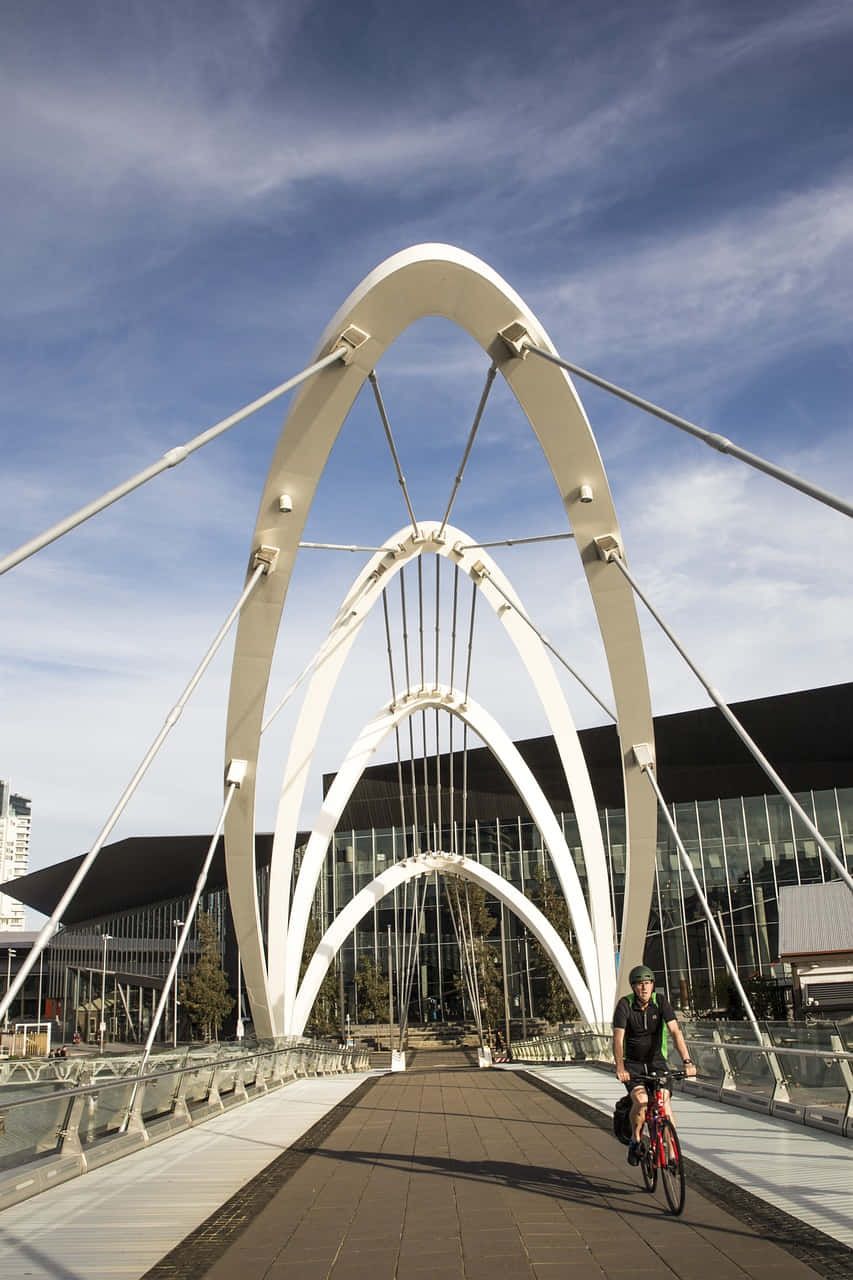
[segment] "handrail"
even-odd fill
[[[69,1089],[40,1093],[32,1097],[4,1102],[0,1099],[0,1116],[14,1109],[47,1101],[55,1102],[62,1099],[97,1093],[109,1088],[117,1088],[165,1078],[172,1075],[182,1075],[188,1072],[221,1067],[235,1067],[240,1064],[286,1053],[301,1052],[335,1055],[342,1059],[348,1054],[354,1057],[357,1051],[304,1044],[292,1044],[276,1049],[258,1051],[236,1057],[205,1058],[186,1061],[182,1065],[140,1074],[103,1077],[89,1084]]]

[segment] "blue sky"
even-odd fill
[[[564,355],[846,496],[851,492],[849,323],[853,259],[850,73],[853,11],[848,3],[454,4],[91,4],[12,6],[7,9],[2,53],[3,164],[0,418],[3,458],[0,546],[6,551],[304,366],[328,318],[371,267],[402,247],[430,240],[455,244],[484,258],[527,300]],[[0,774],[33,800],[33,867],[86,849],[239,590],[264,475],[284,411],[276,405],[2,579]],[[850,522],[581,383],[579,388],[605,459],[632,569],[725,696],[735,700],[848,679]],[[407,332],[377,370],[419,517],[441,518],[487,365],[468,337],[433,319]],[[566,520],[536,444],[504,386],[496,387],[453,516],[480,540],[560,532]],[[115,835],[210,830],[218,809],[229,652],[213,668]],[[308,523],[308,539],[375,543],[406,522],[376,413],[363,396],[340,437]],[[538,623],[596,686],[606,691],[605,669],[573,547],[496,552]],[[271,689],[275,698],[317,646],[360,562],[355,556],[307,551],[297,571]],[[322,769],[333,770],[360,725],[388,694],[381,635],[376,627],[360,645],[323,745]],[[517,737],[543,732],[543,722],[496,635],[483,625],[473,691]],[[704,692],[646,623],[654,708],[662,713],[705,704]],[[289,724],[287,713],[270,736],[259,789],[258,826],[270,828]],[[600,711],[566,682],[579,725],[601,722]],[[317,811],[319,775],[305,819]]]

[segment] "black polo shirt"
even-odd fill
[[[655,992],[645,1010],[641,1010],[634,994],[622,998],[618,1001],[613,1017],[613,1029],[625,1029],[624,1049],[624,1059],[639,1063],[651,1063],[656,1057],[666,1060],[668,1045],[667,1024],[676,1018],[675,1011],[666,997]]]

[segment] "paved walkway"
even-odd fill
[[[687,1157],[742,1191],[827,1234],[853,1250],[853,1143],[849,1139],[760,1113],[698,1097],[691,1098],[689,1087],[676,1095],[675,1106],[680,1139]],[[574,1064],[531,1068],[533,1075],[610,1117],[616,1099],[625,1092],[612,1072]],[[849,1272],[853,1277],[853,1255],[851,1251]]]
[[[518,1071],[422,1066],[404,1074],[302,1081],[0,1214],[0,1273],[4,1280],[140,1280],[357,1280],[415,1280],[428,1274],[436,1280],[541,1280],[569,1276],[594,1280],[672,1280],[806,1280],[853,1277],[853,1253],[804,1229],[744,1211],[729,1183],[690,1183],[683,1218],[670,1217],[661,1196],[644,1192],[638,1171],[625,1165],[625,1151],[595,1117],[580,1115],[562,1094]],[[577,1086],[588,1068],[566,1068]]]
[[[553,1280],[570,1276],[591,1280],[653,1280],[657,1277],[703,1280],[807,1280],[818,1275],[851,1276],[853,1255],[837,1246],[841,1259],[815,1269],[765,1237],[763,1224],[750,1225],[726,1211],[719,1202],[690,1188],[684,1216],[676,1221],[665,1210],[663,1199],[643,1191],[639,1172],[625,1165],[625,1151],[608,1133],[517,1072],[417,1068],[402,1075],[384,1076],[360,1091],[332,1131],[299,1144],[302,1163],[284,1170],[281,1185],[258,1187],[258,1204],[251,1206],[252,1188],[151,1271],[149,1280],[363,1280],[417,1280],[420,1276],[464,1280]]]

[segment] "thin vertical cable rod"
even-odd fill
[[[442,536],[458,492],[471,451],[497,370],[496,366],[493,362],[487,373],[485,385],[482,393],[456,478],[439,531],[438,536]]]
[[[0,1004],[0,1018],[3,1017],[47,944],[53,936],[68,907],[85,878],[107,838],[123,813],[147,771],[172,729],[178,721],[185,706],[250,596],[269,568],[266,563],[258,563],[239,597],[177,702],[170,711],[162,727],[124,791],[97,838],[72,878],[50,917],[42,927],[29,953]]]
[[[437,836],[433,846],[437,851],[443,847],[442,818],[442,796],[441,787],[439,710],[437,706],[434,711],[435,735],[435,768],[437,824]],[[441,556],[435,555],[435,605],[434,628],[435,636],[434,677],[434,686],[437,693],[439,685],[440,641],[440,576]]]
[[[737,966],[728,952],[725,941],[715,921],[709,904],[701,887],[690,858],[675,825],[652,768],[649,763],[641,763],[640,766],[656,795],[659,809],[665,820],[678,850],[682,862],[688,873],[713,935],[721,951],[726,968],[742,1002],[758,1043],[764,1044],[756,1016],[738,976]]]
[[[823,836],[719,693],[694,662],[645,595],[619,554],[612,550],[606,553],[609,562],[615,564],[702,685],[773,785],[786,800],[789,806],[816,841],[848,887],[853,891],[853,879]]]
[[[464,699],[467,704],[469,692],[472,661],[473,644],[477,594],[477,584],[472,582],[472,590],[467,657],[465,686],[464,693]]]
[[[454,758],[454,737],[455,719],[451,714],[449,721],[449,817],[450,842],[451,850],[454,854],[458,852],[455,817],[455,781]],[[458,606],[459,568],[458,563],[454,568],[454,580],[451,625],[451,648],[449,688],[454,689]]]
[[[387,597],[387,590],[383,588],[382,597],[387,644],[391,690],[393,704],[397,703],[396,685],[394,672],[393,655]],[[400,744],[399,724],[395,722],[395,733],[397,760],[397,768],[402,831],[405,833],[406,828],[406,814],[404,798],[403,775]]]
[[[347,344],[343,344],[298,374],[187,442],[168,451],[159,460],[43,532],[0,560],[0,576],[4,573],[166,470],[179,464],[194,452],[316,373],[340,360],[352,348]]]
[[[420,849],[419,831],[419,823],[417,799],[417,782],[415,764],[414,733],[413,719],[410,715],[407,719],[410,751],[409,761],[411,778],[413,823],[412,830],[412,852],[416,857]],[[411,690],[411,677],[409,656],[408,635],[407,607],[404,578],[405,571],[405,565],[399,574],[401,602],[401,611],[406,687],[407,692]]]
[[[382,423],[395,466],[398,481],[401,487],[408,511],[415,539],[419,538],[419,530],[396,448],[375,371],[371,371],[368,378],[372,388]]]
[[[640,397],[582,368],[524,340],[523,350],[528,351],[586,380],[602,389],[699,439],[717,451],[733,457],[847,516],[853,516],[853,504],[839,498],[769,461],[740,447],[724,436],[711,432]]]

